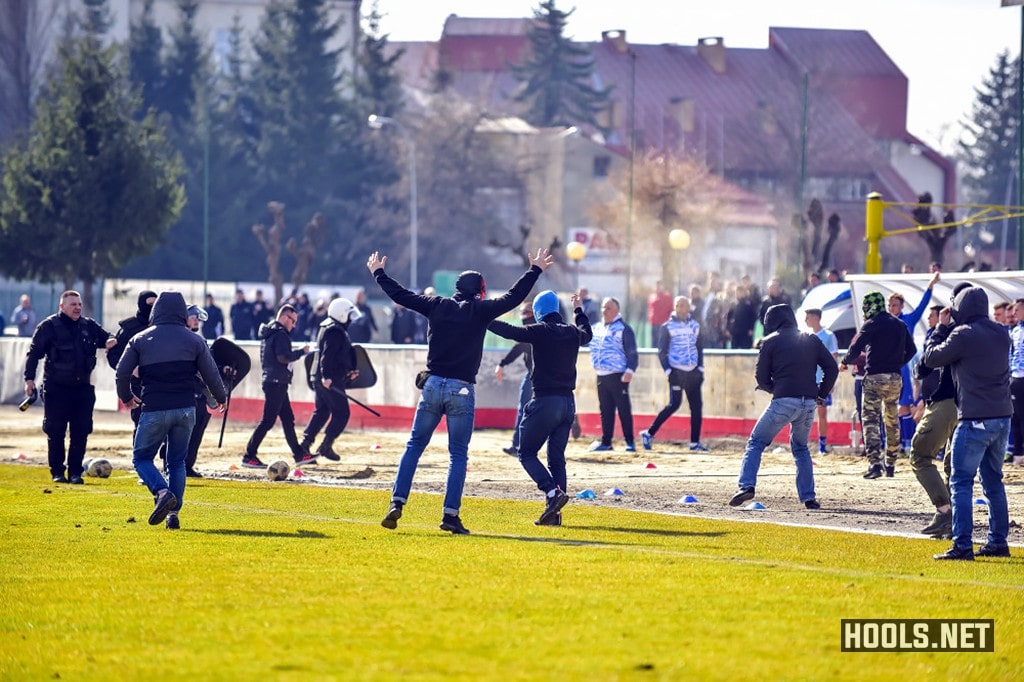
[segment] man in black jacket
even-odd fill
[[[150,326],[150,319],[152,308],[157,297],[156,291],[145,290],[138,293],[136,314],[132,316],[119,321],[119,328],[116,334],[114,346],[109,349],[107,355],[107,361],[111,368],[116,370],[117,365],[131,338],[137,333]],[[132,376],[130,380],[130,387],[133,394],[139,395],[141,390],[141,384],[138,376]],[[130,415],[134,425],[133,430],[137,428],[141,410],[137,408],[130,411]]]
[[[531,377],[533,369],[533,357],[532,346],[525,342],[517,342],[499,362],[495,369],[495,377],[499,382],[504,380],[504,368],[521,356],[526,367],[526,371],[520,383],[516,420],[514,426],[511,446],[503,449],[504,453],[518,457],[520,437],[520,428],[525,407],[532,396],[532,386]],[[535,319],[531,304],[523,303],[520,308],[520,317],[523,325],[533,324]]]
[[[411,434],[399,465],[389,510],[381,523],[385,528],[394,529],[407,501],[418,462],[442,416],[446,417],[450,460],[440,529],[456,534],[469,534],[459,516],[475,412],[475,381],[482,359],[484,338],[490,322],[519,305],[527,296],[540,275],[554,260],[545,249],[539,249],[536,255],[529,255],[531,267],[504,295],[488,300],[483,276],[477,271],[465,271],[457,277],[455,294],[452,298],[420,295],[405,288],[385,273],[387,258],[375,252],[370,255],[367,266],[384,293],[395,302],[427,317],[429,322],[427,368],[429,375],[421,385],[422,394],[417,407]]]
[[[333,451],[332,444],[344,430],[350,418],[350,409],[345,389],[349,382],[360,374],[356,368],[356,355],[348,333],[349,323],[362,317],[359,310],[349,299],[337,298],[328,307],[327,318],[321,323],[317,340],[317,350],[311,378],[315,395],[315,409],[305,430],[300,448],[307,454],[320,429],[327,423],[324,439],[315,454],[332,461],[340,461],[340,456]]]
[[[564,454],[575,415],[574,389],[576,384],[576,365],[580,347],[588,345],[592,337],[592,329],[577,294],[571,298],[576,326],[566,325],[559,311],[559,300],[554,291],[548,290],[538,295],[533,304],[533,313],[536,323],[517,327],[498,321],[492,322],[488,328],[500,336],[532,346],[535,365],[532,381],[533,397],[525,408],[521,426],[519,460],[523,467],[546,497],[545,508],[536,525],[561,525],[560,511],[568,501],[566,467]],[[538,451],[547,441],[547,468],[539,462]]]
[[[841,362],[840,371],[844,371],[861,353],[866,351],[861,418],[869,467],[863,478],[873,480],[882,476],[893,477],[900,446],[897,415],[897,404],[902,388],[902,367],[912,359],[918,349],[905,323],[887,311],[885,297],[879,292],[870,292],[863,297],[862,306],[865,322]],[[884,417],[886,440],[885,466],[883,471],[879,422]]]
[[[206,342],[188,328],[185,302],[181,293],[165,291],[154,302],[151,326],[132,337],[116,368],[116,386],[119,399],[129,408],[142,407],[133,448],[133,466],[154,497],[154,509],[149,519],[150,525],[157,525],[166,518],[168,529],[179,529],[178,513],[184,497],[188,443],[196,421],[196,410],[194,392],[197,371],[215,398],[221,412],[226,401],[226,390]],[[166,440],[169,481],[165,480],[153,462],[159,446]],[[137,368],[141,383],[141,395],[132,393],[129,379]]]
[[[27,353],[24,375],[26,397],[34,395],[37,389],[35,383],[38,362],[45,357],[43,388],[44,419],[43,430],[47,437],[48,462],[53,482],[82,483],[83,464],[88,435],[92,430],[92,415],[95,402],[95,390],[90,381],[96,362],[96,351],[101,348],[111,349],[116,341],[93,319],[82,316],[82,299],[77,291],[68,290],[62,293],[58,313],[47,317],[36,327]],[[65,478],[65,434],[70,436],[67,450],[67,478]]]
[[[838,375],[837,362],[815,334],[799,332],[794,311],[788,303],[770,306],[766,313],[764,325],[766,335],[761,342],[755,373],[757,388],[771,393],[773,398],[756,423],[747,442],[738,483],[739,490],[728,503],[734,507],[754,498],[756,481],[763,451],[787,424],[791,426],[790,444],[797,470],[796,485],[800,501],[809,509],[820,509],[814,489],[813,466],[807,442],[817,405],[823,404],[831,391]],[[816,374],[819,367],[824,371],[821,383],[816,383]]]
[[[279,309],[276,321],[261,326],[257,335],[261,340],[262,389],[265,396],[262,418],[248,442],[242,458],[242,466],[249,468],[265,468],[264,464],[258,457],[258,449],[269,430],[280,417],[286,441],[293,454],[296,466],[315,462],[315,457],[301,448],[295,432],[295,421],[289,398],[288,391],[292,378],[291,363],[303,357],[309,350],[309,344],[298,350],[292,350],[290,334],[297,324],[298,312],[291,304],[285,304]]]
[[[1009,523],[1007,502],[1002,477],[1002,466],[1007,444],[1012,406],[1009,385],[1009,362],[1010,340],[1005,328],[988,318],[988,296],[982,288],[970,287],[955,296],[950,311],[940,314],[940,323],[926,345],[921,361],[929,367],[951,367],[955,387],[959,421],[952,438],[952,548],[933,558],[947,560],[973,560],[973,486],[975,477],[979,476],[988,504],[989,529],[986,544],[977,551],[978,556],[1010,557],[1007,539]]]

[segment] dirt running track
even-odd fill
[[[905,460],[899,460],[895,477],[864,481],[865,460],[840,447],[830,455],[815,456],[815,484],[822,510],[806,511],[796,498],[792,458],[788,451],[765,452],[755,498],[767,508],[762,511],[735,509],[726,504],[734,491],[744,443],[741,438],[710,440],[708,453],[691,453],[684,442],[656,442],[652,450],[626,454],[618,441],[613,452],[591,453],[586,450],[593,437],[584,436],[570,443],[567,452],[570,494],[592,489],[598,497],[591,501],[573,499],[565,514],[565,525],[572,525],[572,504],[606,505],[653,512],[739,520],[798,524],[920,537],[916,532],[930,521],[934,510]],[[376,518],[386,511],[390,488],[408,431],[360,431],[344,433],[334,447],[343,459],[337,463],[303,467],[302,483],[381,490],[380,504],[366,513]],[[510,431],[480,430],[472,438],[466,496],[535,500],[541,509],[541,496],[516,460],[500,450],[510,444]],[[14,406],[0,406],[0,462],[38,466],[40,484],[51,485],[46,469],[45,438],[41,431],[42,410],[37,406],[22,414]],[[239,461],[253,425],[228,423],[222,449],[217,448],[221,420],[213,418],[205,437],[197,468],[206,476],[229,480],[262,479],[264,471],[239,468]],[[87,457],[105,456],[117,469],[131,470],[131,421],[125,413],[97,412]],[[410,504],[420,504],[416,492],[442,492],[447,468],[446,435],[440,428],[420,462]],[[1024,467],[1005,466],[1004,475],[1011,519],[1010,543],[1024,547]],[[264,462],[291,458],[278,426],[265,439],[259,455]],[[988,508],[975,504],[975,542],[984,541]],[[949,542],[935,541],[922,551],[943,551]],[[103,485],[103,479],[86,478],[86,485]],[[621,497],[604,494],[615,487],[624,493]],[[688,494],[699,501],[691,504],[680,503]],[[980,485],[975,486],[975,498],[981,498]],[[471,514],[465,521],[473,529]]]

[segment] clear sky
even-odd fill
[[[723,36],[726,46],[767,48],[769,26],[790,27],[859,29],[868,31],[909,79],[908,131],[944,152],[951,151],[960,132],[959,121],[969,115],[977,87],[985,80],[1000,51],[1007,50],[1014,60],[1019,55],[1021,40],[1021,7],[1001,7],[1001,0],[557,0],[557,7],[566,10],[576,8],[568,23],[568,35],[579,41],[598,41],[603,30],[624,29],[630,42],[653,44],[668,43],[695,45],[699,37]],[[529,17],[541,0],[378,0],[383,29],[394,41],[439,39],[445,18],[451,13],[466,17]]]

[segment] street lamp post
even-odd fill
[[[393,118],[371,114],[368,118],[368,125],[373,129],[379,130],[386,125],[392,125],[396,127],[407,145],[409,157],[410,207],[410,288],[415,291],[418,287],[418,272],[417,268],[418,256],[418,230],[417,197],[416,152],[414,141],[405,126]]]
[[[687,230],[681,229],[674,229],[670,231],[668,237],[671,248],[675,251],[680,254],[690,247],[691,242],[691,238]],[[677,259],[677,295],[682,294],[682,264],[681,259]]]
[[[585,245],[577,241],[571,241],[566,246],[566,254],[568,258],[574,262],[575,268],[575,288],[578,292],[580,285],[580,263],[586,255],[586,249]]]

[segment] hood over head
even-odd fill
[[[187,307],[182,293],[174,291],[163,291],[158,295],[152,311],[152,325],[176,325],[187,326]]]
[[[989,306],[987,293],[979,287],[969,287],[955,296],[951,308],[951,314],[955,324],[962,324],[969,323],[979,318],[988,318],[988,312]]]
[[[764,327],[765,336],[785,328],[797,328],[797,322],[794,310],[789,304],[778,304],[769,307],[765,314]]]
[[[148,290],[140,292],[137,299],[137,317],[148,324],[150,319],[153,305],[148,303],[147,300],[157,296],[156,292]]]
[[[484,275],[476,271],[468,270],[461,273],[458,277],[455,284],[457,300],[467,300],[479,297],[482,298],[486,295]]]

